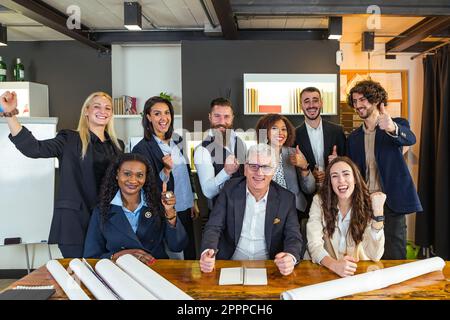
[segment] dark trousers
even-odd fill
[[[183,251],[185,260],[197,260],[196,253],[195,239],[194,234],[193,221],[191,217],[191,209],[188,209],[184,211],[177,212],[178,217],[182,223],[186,231],[188,238],[188,244],[184,250]]]
[[[63,245],[59,244],[58,246],[64,258],[79,258],[83,257],[84,246],[80,245]]]
[[[384,254],[382,258],[384,260],[401,260],[406,259],[406,231],[407,227],[405,214],[397,213],[393,212],[386,204],[384,207],[384,212],[385,220],[384,225],[385,241],[385,245]]]

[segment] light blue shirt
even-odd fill
[[[171,172],[174,179],[174,192],[176,199],[175,210],[178,212],[193,208],[194,199],[188,170],[187,169],[186,161],[180,151],[179,147],[174,143],[173,139],[169,139],[169,145],[165,143],[156,136],[154,135],[155,140],[164,155],[165,156],[170,154],[173,162],[173,168]],[[160,171],[159,176],[162,181],[168,183],[169,179],[170,178],[165,175],[163,170]]]
[[[127,218],[134,232],[136,233],[138,226],[139,219],[140,215],[140,212],[143,206],[147,206],[147,205],[144,199],[144,194],[142,190],[141,191],[141,199],[140,203],[137,208],[133,211],[131,211],[123,206],[123,202],[121,196],[120,190],[119,189],[115,196],[111,202],[112,205],[116,205],[122,207],[123,211]]]

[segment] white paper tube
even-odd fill
[[[128,254],[118,258],[116,262],[118,266],[119,266],[135,280],[160,300],[193,300],[193,298],[180,289],[153,270],[144,264],[132,255]]]
[[[286,291],[281,294],[281,299],[288,300],[323,300],[334,299],[345,296],[376,290],[414,278],[430,272],[440,271],[445,267],[445,262],[440,256],[417,261],[396,266],[369,272],[349,277],[320,283]]]
[[[157,298],[147,290],[134,280],[126,273],[111,261],[107,259],[103,259],[98,261],[95,267],[96,272],[99,274],[108,285],[110,287],[119,295],[121,299],[126,300],[156,300]]]
[[[98,300],[117,300],[116,296],[103,284],[83,262],[78,259],[73,259],[69,264],[69,266],[74,272],[77,276],[84,284],[95,297]]]
[[[78,284],[68,273],[60,263],[56,260],[51,260],[47,262],[46,266],[48,270],[53,277],[66,294],[70,300],[91,300],[88,296],[81,288]]]

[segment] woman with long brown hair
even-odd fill
[[[314,198],[309,214],[307,226],[308,250],[313,262],[323,265],[342,277],[354,275],[359,260],[379,260],[383,254],[384,248],[383,213],[383,206],[387,195],[380,192],[370,194],[364,180],[355,164],[347,157],[336,157],[328,166],[325,173],[325,181],[319,193]]]

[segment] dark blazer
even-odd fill
[[[343,130],[341,126],[331,122],[327,121],[322,118],[322,122],[324,141],[324,156],[325,166],[329,165],[328,164],[328,156],[332,153],[334,144],[337,146],[337,153],[340,157],[346,154],[346,138]],[[316,164],[315,158],[312,149],[305,122],[296,129],[296,142],[295,146],[298,145],[301,151],[304,155],[309,164],[309,168],[313,170]]]
[[[159,179],[159,174],[164,167],[162,159],[164,155],[159,146],[157,142],[152,135],[149,141],[144,138],[137,144],[133,147],[132,152],[140,154],[147,158],[149,161],[157,178],[158,188],[159,192],[163,191],[162,190],[162,182],[160,178]],[[175,143],[179,147],[181,155],[184,155],[183,139],[179,136],[176,133],[171,136]],[[189,174],[189,178],[191,183],[191,190],[195,193],[193,178],[189,161],[185,156],[187,169]],[[174,180],[173,175],[171,172],[170,175],[169,181],[167,184],[167,190],[174,191]]]
[[[398,125],[398,137],[392,137],[383,130],[376,128],[375,145],[375,157],[380,176],[382,190],[387,196],[386,202],[389,208],[397,213],[409,213],[423,211],[416,189],[406,163],[403,157],[402,148],[404,146],[414,145],[416,141],[416,137],[410,129],[408,121],[402,118],[394,118],[393,121]],[[363,177],[366,175],[366,164],[364,138],[364,132],[361,126],[349,135],[347,143],[347,149],[348,155],[358,166]]]
[[[239,241],[242,229],[243,222],[246,204],[246,177],[239,177],[228,180],[225,184],[218,197],[204,230],[201,248],[201,252],[207,249],[219,249],[217,255],[217,259],[227,260],[232,258]],[[270,185],[267,201],[265,224],[265,233],[266,245],[270,259],[274,259],[275,255],[281,252],[286,252],[292,254],[299,262],[303,244],[300,228],[296,211],[294,194],[272,181]]]
[[[137,231],[135,234],[121,206],[112,205],[104,222],[102,217],[98,208],[94,210],[87,233],[83,256],[89,258],[110,258],[112,254],[125,249],[141,249],[146,251],[156,258],[167,260],[168,256],[164,248],[164,240],[168,246],[171,251],[178,252],[183,250],[187,243],[187,236],[183,224],[177,220],[176,226],[172,226],[168,223],[159,215],[155,213],[147,219],[144,214],[150,210],[145,206],[141,209]]]
[[[70,130],[61,130],[55,138],[46,140],[38,141],[26,127],[23,127],[19,134],[14,137],[9,135],[10,140],[14,143],[17,149],[26,156],[32,158],[48,158],[57,157],[59,161],[59,171],[60,175],[58,192],[54,206],[54,213],[51,226],[49,238],[49,243],[54,244],[80,246],[79,254],[81,257],[86,233],[93,208],[97,205],[97,188],[93,165],[93,150],[91,144],[89,145],[84,159],[81,159],[81,149],[82,143],[78,132]],[[121,150],[116,150],[116,154],[120,154]],[[123,142],[119,141],[122,147],[123,149]]]

